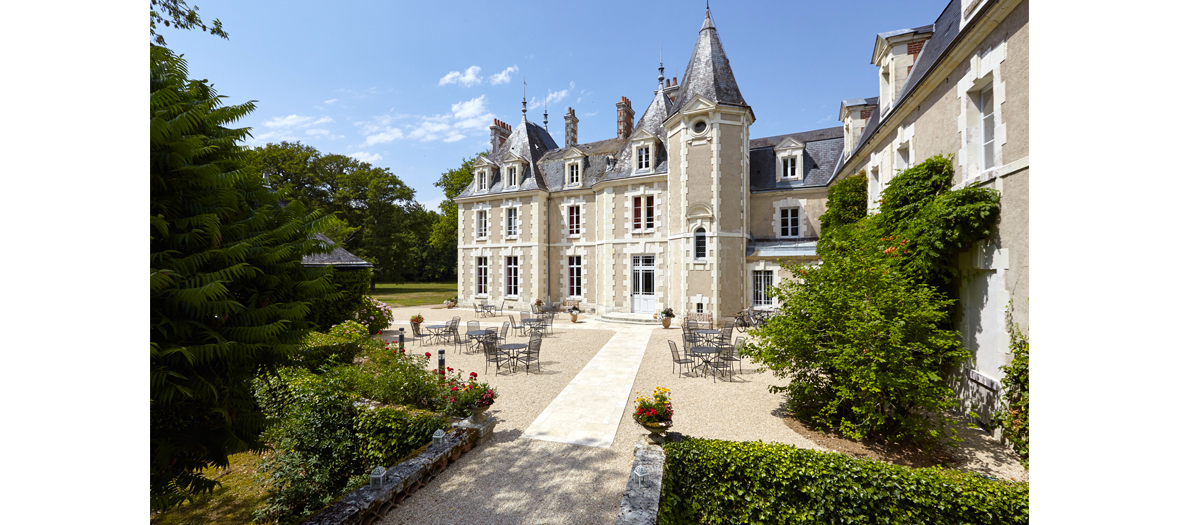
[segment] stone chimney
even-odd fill
[[[677,96],[680,87],[678,83],[677,77],[673,77],[670,81],[666,81],[665,91],[671,101],[672,100],[674,102]]]
[[[569,106],[568,112],[565,116],[565,147],[571,147],[577,144],[577,128],[578,120],[575,115],[575,111]]]
[[[621,97],[620,102],[616,104],[617,110],[617,134],[618,138],[627,138],[633,132],[633,122],[634,112],[631,106],[631,101],[626,97]]]
[[[491,154],[495,154],[505,142],[511,132],[511,126],[495,118],[494,122],[490,129]]]

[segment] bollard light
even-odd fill
[[[398,340],[399,344],[399,350],[404,347],[404,327],[400,327],[402,328],[399,328]]]
[[[438,350],[438,373],[443,376],[445,372],[445,348]]]
[[[443,430],[439,429],[440,430],[436,430],[432,437],[432,446],[440,447],[444,445],[445,434]]]
[[[373,488],[378,489],[382,488],[386,475],[386,469],[381,466],[377,466],[370,475],[370,487]]]
[[[640,486],[644,486],[646,481],[649,476],[649,472],[648,469],[642,466],[638,466],[635,470],[635,473],[638,478],[640,482]]]

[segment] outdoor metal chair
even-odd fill
[[[535,363],[540,371],[540,364],[539,355],[542,339],[539,334],[534,334],[529,338],[528,347],[517,355],[515,364],[519,364],[523,363],[525,367],[527,376],[533,362]]]
[[[674,341],[668,339],[668,343],[672,354],[673,367],[675,371],[679,368],[679,377],[683,375],[683,365],[687,364],[691,365],[695,364],[695,360],[689,357],[681,358],[676,345]]]
[[[525,325],[517,323],[515,316],[510,314],[509,316],[511,324],[511,328],[513,332],[515,332],[517,336],[523,336],[525,333]],[[522,319],[524,314],[522,312]]]
[[[511,367],[511,356],[505,352],[499,350],[495,335],[491,335],[483,339],[482,349],[485,355],[485,374],[489,368],[491,363],[495,363],[497,368],[497,376],[501,365],[507,363]]]
[[[481,329],[479,320],[467,321],[467,327],[465,335],[465,346],[468,351],[474,351],[475,347],[478,343],[478,338],[471,335],[471,332],[476,331]]]
[[[456,316],[448,323],[448,332],[452,342],[457,348],[461,344],[467,344],[460,334],[458,326],[460,321],[460,317]]]
[[[556,312],[549,311],[541,315],[544,320],[544,323],[546,331],[551,334],[553,333],[553,323]]]
[[[503,314],[503,309],[505,302],[503,299],[501,303],[495,310],[495,316],[502,316]]]

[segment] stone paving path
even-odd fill
[[[611,446],[621,419],[628,407],[632,394],[632,386],[642,361],[652,330],[652,326],[644,326],[596,322],[587,324],[586,328],[613,329],[616,333],[524,432],[522,438],[607,448]]]

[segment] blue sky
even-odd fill
[[[443,193],[432,185],[441,173],[488,147],[488,127],[495,117],[515,126],[521,121],[522,80],[528,79],[529,121],[542,122],[542,103],[548,98],[551,135],[562,145],[565,108],[573,106],[578,116],[580,142],[608,139],[615,134],[615,104],[622,95],[631,99],[637,119],[653,97],[662,44],[666,77],[682,77],[704,16],[704,2],[597,2],[454,2],[450,3],[308,2],[267,3],[196,0],[205,21],[219,18],[230,35],[229,41],[202,33],[162,29],[170,47],[186,56],[191,77],[209,79],[230,104],[256,100],[259,107],[240,124],[253,128],[254,145],[297,139],[324,152],[346,154],[390,169],[417,191],[417,199],[434,210]],[[946,6],[945,0],[924,0],[905,2],[713,2],[711,13],[743,94],[758,118],[750,131],[756,137],[836,126],[840,100],[877,95],[878,86],[870,57],[876,33],[932,23]]]

